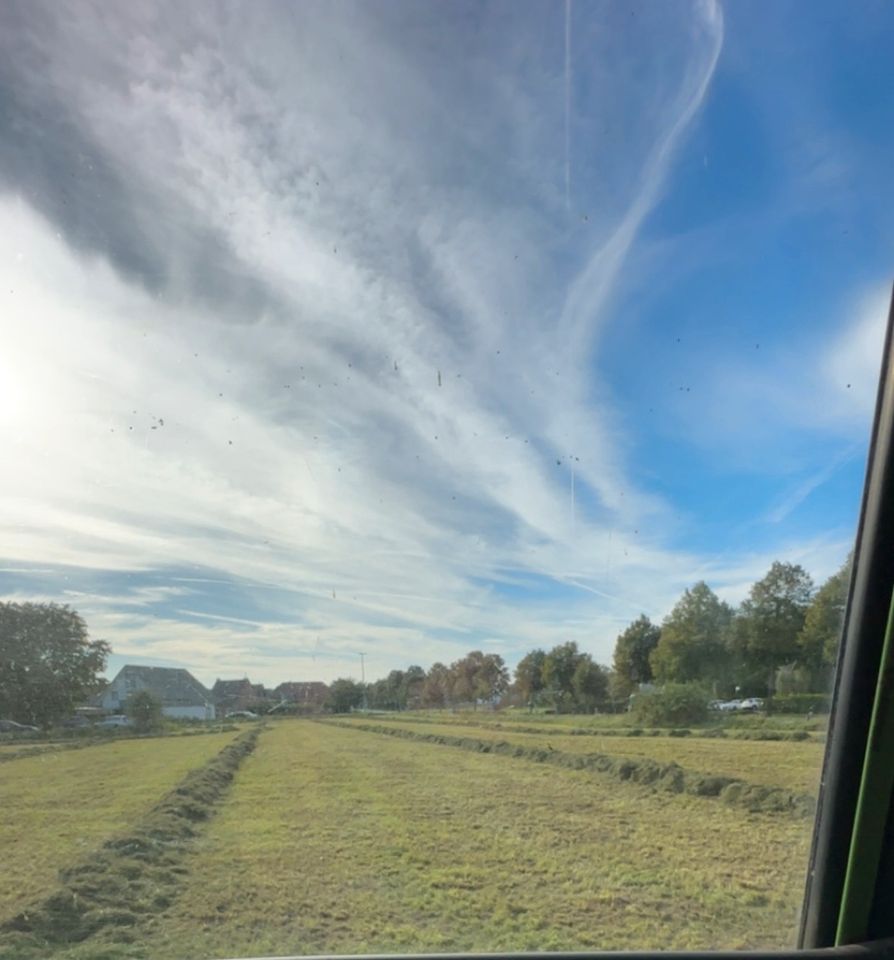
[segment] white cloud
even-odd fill
[[[889,284],[860,296],[841,333],[826,347],[822,361],[822,371],[828,383],[830,391],[842,416],[856,416],[865,422],[871,417],[875,407],[887,317],[890,306],[891,292]]]
[[[527,647],[574,638],[606,660],[619,625],[643,609],[659,616],[708,560],[670,549],[668,507],[630,477],[610,395],[600,386],[595,360],[616,280],[645,217],[661,194],[675,152],[706,94],[723,40],[718,8],[698,3],[688,19],[655,11],[628,44],[580,23],[573,42],[590,49],[593,76],[576,79],[589,93],[570,119],[575,162],[569,215],[564,186],[564,25],[561,17],[485,24],[456,72],[458,32],[377,20],[370,8],[246,7],[238,20],[194,6],[170,36],[140,5],[100,18],[83,6],[30,39],[46,55],[47,76],[26,82],[52,94],[102,163],[105,190],[85,192],[93,168],[61,137],[59,176],[71,176],[79,211],[45,216],[13,191],[0,199],[0,290],[4,291],[4,350],[0,360],[0,441],[9,458],[0,478],[0,525],[5,565],[68,568],[72,579],[134,575],[136,588],[119,592],[64,582],[46,595],[76,598],[95,634],[112,640],[117,655],[182,661],[205,679],[228,673],[272,680],[284,670],[327,678],[352,668],[360,644],[382,668],[452,658],[481,643],[515,657]],[[512,594],[512,580],[536,577],[549,586],[544,596]],[[711,567],[719,585],[734,581],[740,557]],[[608,122],[622,127],[623,152],[599,139]],[[213,602],[238,587],[242,606]],[[556,57],[542,37],[556,26]],[[576,207],[590,205],[585,228]]]

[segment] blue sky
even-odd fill
[[[414,662],[450,661],[477,647],[501,653],[511,665],[529,649],[572,639],[607,663],[616,634],[642,611],[659,620],[698,578],[735,603],[776,558],[802,563],[819,583],[840,565],[853,539],[894,257],[894,112],[891,5],[576,2],[189,5],[134,4],[101,14],[92,3],[7,5],[0,15],[0,261],[4,350],[0,358],[0,597],[70,602],[113,647],[111,672],[127,661],[187,666],[202,680],[245,675],[267,683],[358,674],[361,650],[371,677]]]

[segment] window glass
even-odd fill
[[[795,942],[878,371],[894,242],[890,5],[542,2],[60,3],[0,2],[0,633],[0,957],[177,958],[334,953],[782,947]]]

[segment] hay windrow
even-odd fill
[[[0,925],[0,956],[12,945],[23,956],[44,947],[78,943],[101,933],[115,942],[128,943],[135,937],[131,930],[147,916],[156,916],[173,902],[187,869],[184,862],[191,845],[226,794],[242,761],[253,751],[262,728],[255,728],[235,739],[205,765],[193,771],[159,801],[130,833],[110,839],[85,860],[60,872],[60,887],[45,899]]]
[[[647,758],[625,758],[596,753],[571,754],[549,748],[531,747],[516,743],[442,734],[430,734],[387,725],[323,720],[317,721],[345,728],[478,752],[498,754],[540,763],[547,763],[575,770],[585,770],[607,775],[619,780],[651,786],[656,789],[702,797],[717,798],[729,805],[741,807],[750,812],[763,812],[808,817],[815,813],[815,797],[782,788],[753,784],[731,777],[707,775],[687,770],[673,762],[665,763]]]

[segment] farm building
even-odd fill
[[[132,695],[145,690],[161,702],[163,715],[171,718],[208,720],[215,718],[215,709],[211,693],[185,669],[129,665],[125,665],[101,694],[100,703],[103,709],[114,712],[121,712]]]

